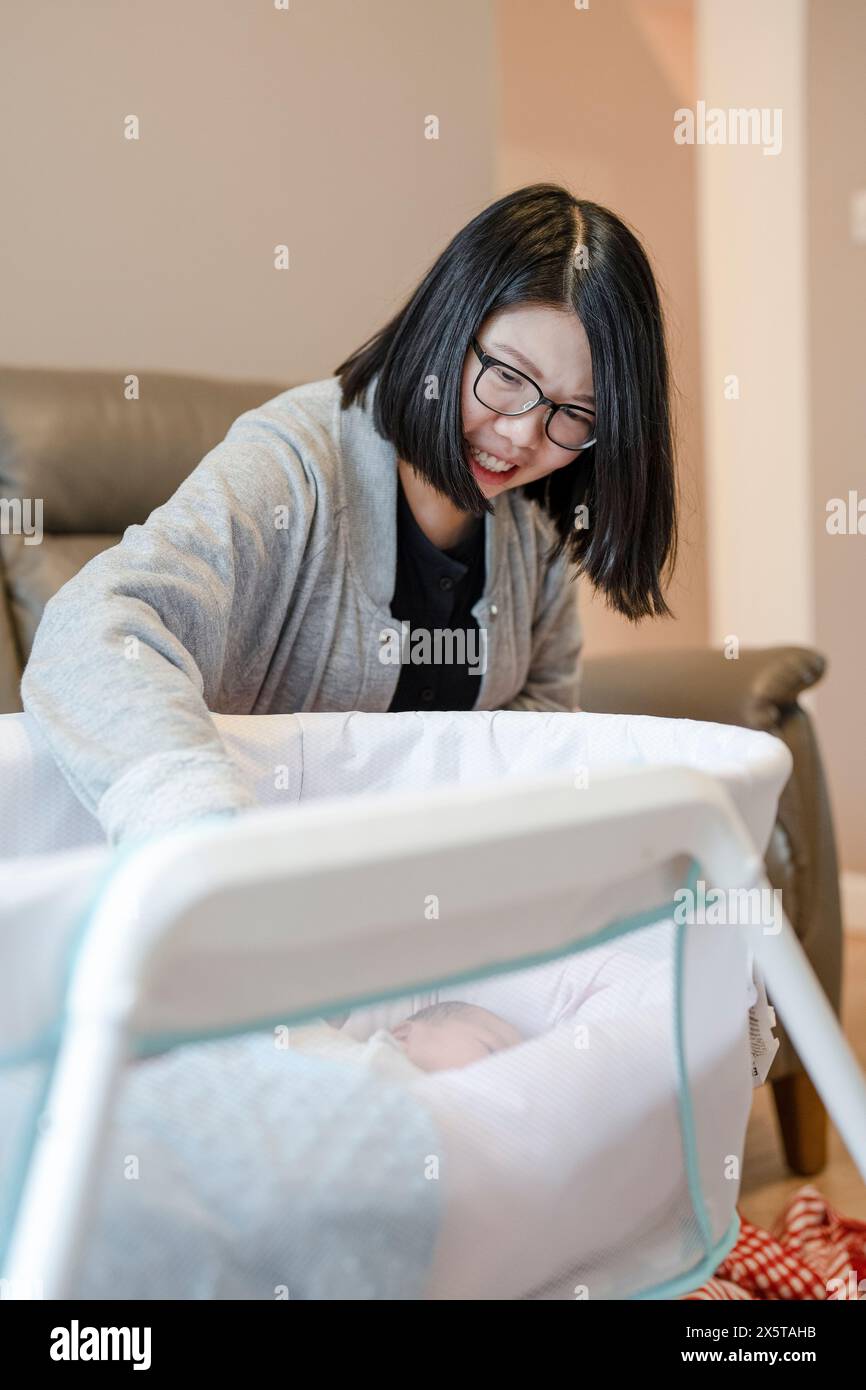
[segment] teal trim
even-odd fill
[[[0,1272],[4,1269],[15,1221],[29,1168],[38,1140],[38,1125],[45,1106],[53,1076],[54,1068],[52,1063],[45,1070],[36,1091],[36,1097],[17,1144],[17,1152],[11,1160],[9,1181],[0,1194]]]
[[[100,873],[70,935],[67,955],[59,990],[60,1002],[57,1020],[27,1048],[0,1057],[0,1069],[43,1062],[46,1069],[27,1123],[23,1128],[17,1153],[10,1161],[10,1180],[0,1195],[0,1272],[4,1269],[15,1220],[29,1169],[38,1140],[38,1124],[55,1077],[57,1061],[68,1014],[68,994],[83,944],[102,898],[110,882],[118,871],[138,850],[145,841],[157,837],[153,836],[134,840],[126,845],[115,848]],[[201,818],[209,821],[220,813]]]
[[[684,1016],[684,955],[687,925],[679,922],[676,926],[675,985],[676,991],[674,1029],[678,1083],[677,1088],[680,1125],[688,1187],[693,1209],[699,1226],[705,1250],[709,1252],[712,1248],[712,1228],[706,1206],[699,1168],[692,1099],[686,1060]],[[686,885],[694,898],[700,869],[697,861],[693,859]]]
[[[39,1062],[50,1062],[59,1044],[61,1031],[59,1021],[55,1020],[45,1031],[34,1040],[20,1048],[0,1054],[0,1070],[16,1066]]]
[[[135,1056],[146,1056],[198,1042],[215,1041],[254,1031],[265,1031],[279,1026],[299,1023],[345,1009],[353,1009],[400,998],[417,991],[470,982],[534,967],[595,946],[655,923],[670,915],[674,904],[663,904],[657,908],[644,911],[604,927],[588,937],[573,939],[566,944],[544,952],[529,953],[513,961],[489,963],[480,968],[424,979],[386,991],[346,996],[323,1002],[314,1007],[228,1026],[224,1028],[190,1033],[141,1034],[134,1040],[133,1048]]]
[[[691,1270],[675,1278],[631,1296],[635,1299],[670,1299],[695,1290],[710,1278],[739,1238],[741,1227],[740,1215],[736,1210],[726,1231],[719,1241],[713,1244],[711,1224],[707,1210],[699,1169],[693,1107],[686,1062],[685,1033],[683,1016],[684,986],[683,964],[686,924],[680,923],[677,927],[675,967],[676,974],[675,1030],[678,1083],[677,1088],[681,1131],[688,1188],[693,1211],[699,1227],[705,1251],[701,1262]],[[699,861],[692,859],[686,885],[692,894],[696,894],[700,868]]]
[[[659,1285],[629,1296],[629,1301],[672,1299],[694,1291],[709,1279],[734,1246],[739,1238],[741,1227],[740,1214],[736,1211],[725,1233],[713,1248],[709,1249],[699,1264],[689,1271]]]
[[[0,1271],[4,1268],[15,1218],[32,1158],[38,1139],[38,1124],[53,1082],[66,1018],[66,1003],[77,959],[99,902],[117,866],[117,859],[112,857],[100,873],[70,935],[67,955],[59,986],[58,1019],[28,1047],[5,1054],[0,1060],[0,1067],[5,1068],[45,1063],[45,1071],[27,1123],[23,1128],[17,1153],[10,1161],[10,1180],[0,1195]],[[123,859],[123,850],[118,850],[115,855]]]

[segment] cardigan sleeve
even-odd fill
[[[263,679],[278,637],[310,530],[316,493],[303,467],[289,463],[295,456],[264,413],[252,413],[237,420],[224,441],[205,457],[166,503],[154,510],[143,525],[130,525],[119,543],[94,557],[47,602],[21,682],[22,705],[39,727],[62,774],[85,807],[99,820],[111,845],[161,832],[182,821],[215,813],[231,814],[255,804],[254,794],[218,734],[209,710],[248,711],[236,705],[241,671]],[[275,510],[283,506],[291,519],[288,528],[275,525]]]
[[[533,622],[531,666],[523,688],[504,708],[511,710],[572,711],[577,710],[580,687],[582,634],[578,610],[578,593],[574,569],[566,556],[560,555],[548,564],[540,590]]]

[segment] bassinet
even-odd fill
[[[747,890],[767,889],[761,860],[791,757],[771,736],[729,727],[622,715],[484,713],[214,717],[224,742],[255,788],[262,808],[229,822],[217,816],[114,853],[59,775],[27,715],[0,718],[0,933],[3,1274],[7,1295],[152,1298],[664,1298],[699,1286],[736,1240],[740,1165],[752,1091],[747,1008],[755,960],[816,1083],[866,1175],[866,1088],[811,971],[772,895],[743,910]],[[360,1040],[436,998],[475,1001],[520,1028],[524,1042],[465,1068],[423,1074],[400,1086],[350,1066],[292,1053],[291,1026],[327,1015]],[[725,920],[701,915],[710,889],[724,889]]]

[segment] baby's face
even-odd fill
[[[474,1006],[452,1016],[436,1019],[406,1020],[393,1030],[393,1035],[402,1043],[410,1061],[425,1071],[433,1071],[463,1066],[521,1042],[522,1037],[518,1030],[501,1018],[480,1007]]]

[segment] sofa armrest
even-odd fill
[[[782,646],[742,650],[737,659],[727,659],[720,649],[696,649],[634,653],[584,659],[579,708],[591,712],[644,714],[733,724],[778,733],[801,692],[817,683],[827,666],[823,655],[807,647]]]

